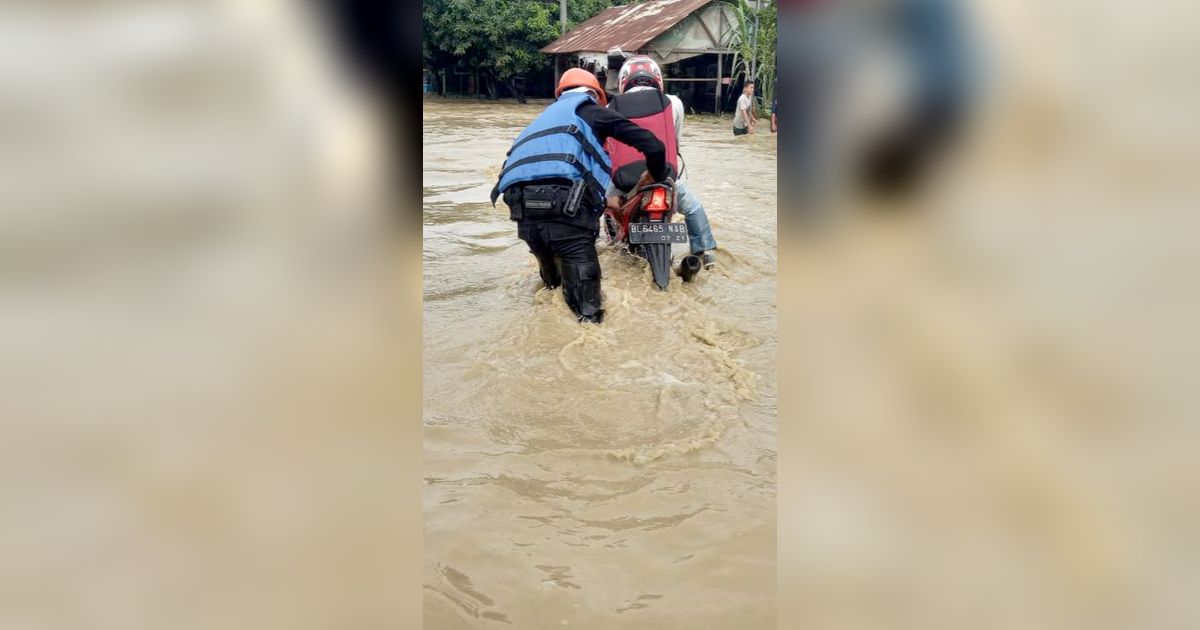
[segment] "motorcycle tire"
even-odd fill
[[[672,260],[671,245],[667,243],[652,243],[640,245],[641,255],[646,259],[650,266],[655,284],[663,291],[667,290],[672,270]]]

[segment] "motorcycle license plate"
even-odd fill
[[[689,239],[685,223],[630,223],[629,228],[630,232],[629,237],[631,244],[665,243],[687,243]]]

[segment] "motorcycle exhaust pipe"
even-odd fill
[[[699,256],[693,255],[687,255],[682,260],[678,270],[678,274],[684,282],[690,282],[694,277],[702,268],[702,262]]]

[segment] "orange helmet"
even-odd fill
[[[579,87],[585,87],[593,90],[601,106],[607,106],[607,99],[605,91],[602,89],[597,78],[590,72],[581,68],[570,68],[561,77],[555,92],[556,98],[561,96],[562,93],[568,89]]]

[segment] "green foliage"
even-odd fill
[[[537,51],[560,36],[559,5],[552,0],[425,0],[423,4],[423,63],[434,68],[460,67],[464,69],[478,69],[504,78],[548,68],[553,64],[552,57]],[[568,0],[568,28],[593,16],[618,2],[611,0]]]
[[[438,67],[456,65],[490,71],[501,78],[532,71],[549,63],[547,56],[537,50],[559,37],[557,6],[541,0],[426,0],[423,4],[423,50],[425,63]]]
[[[568,0],[568,28],[587,20],[610,7],[626,4],[630,4],[630,2],[625,2],[609,0]]]
[[[775,0],[766,0],[757,11],[744,0],[725,0],[735,13],[737,25],[736,29],[731,35],[737,40],[732,42],[737,51],[734,55],[732,77],[754,78],[756,85],[756,94],[762,97],[761,103],[768,108],[774,96],[776,72],[777,14],[777,4]],[[758,27],[755,33],[755,19],[757,13]]]
[[[423,63],[435,69],[479,70],[485,80],[506,78],[548,69],[553,63],[552,57],[537,51],[560,36],[559,4],[553,0],[424,0],[423,5]],[[724,0],[737,16],[735,31],[730,34],[738,51],[734,56],[733,77],[744,76],[756,79],[763,104],[769,104],[773,96],[776,71],[777,0],[767,0],[759,10],[752,9],[746,0]],[[617,0],[567,0],[569,28],[592,17],[609,7],[634,2]],[[753,22],[757,12],[759,26],[756,33]]]

